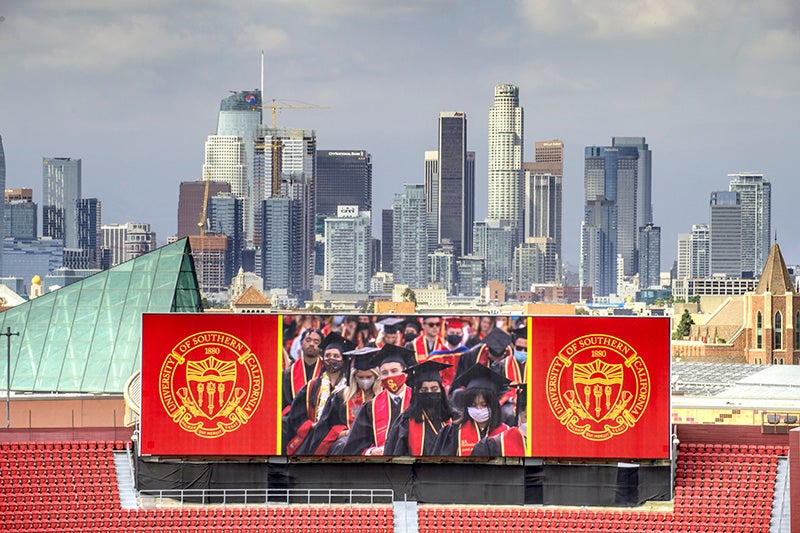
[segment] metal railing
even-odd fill
[[[348,505],[360,504],[364,505],[391,504],[394,500],[394,491],[390,489],[181,489],[166,490],[160,489],[147,489],[138,491],[140,507],[151,507],[160,508],[193,505],[206,505],[210,504],[223,506],[234,505]]]

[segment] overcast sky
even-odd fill
[[[331,109],[287,110],[278,115],[279,126],[317,130],[318,149],[365,149],[373,155],[375,211],[388,207],[403,183],[423,183],[424,151],[436,147],[438,111],[459,109],[468,115],[468,149],[476,151],[477,217],[486,217],[487,123],[495,84],[518,84],[525,115],[525,161],[533,160],[533,141],[557,138],[565,141],[564,256],[569,263],[577,263],[583,200],[583,147],[610,144],[612,136],[645,136],[652,149],[654,222],[662,227],[662,267],[667,268],[676,257],[677,234],[708,220],[709,192],[727,189],[729,172],[760,172],[773,186],[772,221],[787,262],[800,264],[800,239],[795,226],[800,180],[797,164],[800,136],[800,3],[795,0],[724,1],[678,0],[551,0],[460,2],[440,0],[260,0],[171,2],[160,0],[76,0],[70,1],[0,1],[0,133],[5,147],[8,187],[33,187],[36,202],[41,201],[41,157],[70,157],[83,159],[83,196],[100,198],[104,223],[150,222],[162,243],[176,231],[178,183],[201,178],[205,138],[215,131],[219,101],[231,91],[258,88],[260,81],[260,49],[266,53],[265,97],[327,106]]]

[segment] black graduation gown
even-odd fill
[[[433,456],[447,456],[452,457],[457,456],[459,444],[458,439],[458,431],[461,425],[449,424],[440,430],[433,452]],[[509,429],[504,424],[500,424],[502,429]],[[497,428],[491,430],[487,433],[491,435]],[[475,456],[479,455],[473,451],[471,455]]]
[[[388,433],[384,449],[384,456],[411,456],[408,442],[409,436],[409,425],[412,419],[407,412],[403,412],[391,425]],[[437,433],[427,424],[423,425],[425,431],[422,456],[429,456],[433,455],[434,446],[438,437]],[[442,428],[437,430],[441,432]]]
[[[352,426],[347,441],[342,450],[342,455],[351,456],[361,455],[365,450],[376,445],[375,440],[375,435],[373,430],[372,401],[362,404]],[[391,409],[391,413],[389,425],[389,429],[402,411],[402,405],[396,405],[393,403]],[[411,390],[407,390],[405,394],[410,394]]]
[[[501,457],[501,451],[497,438],[485,438],[476,443],[472,451],[471,456],[488,457]]]
[[[334,426],[341,425],[347,426],[347,413],[344,398],[344,390],[340,390],[329,398],[317,423],[314,428],[313,433],[309,435],[301,446],[298,451],[298,455],[312,455],[322,441]],[[329,455],[336,454],[337,449],[331,448]]]
[[[294,399],[292,396],[292,387],[291,389],[292,377],[291,373],[294,363],[287,368],[287,369],[283,371],[282,378],[282,408],[285,408],[290,405]],[[314,378],[313,373],[313,365],[310,366],[306,365],[306,375],[309,381]],[[304,364],[306,363],[302,360],[298,360],[297,364]],[[301,391],[297,391],[298,395]]]
[[[307,408],[307,399],[310,395],[314,402],[319,397],[322,379],[321,376],[312,380],[300,390],[292,402],[290,410],[283,424],[283,442],[284,452],[287,444],[296,434],[305,421],[309,419],[309,414]],[[339,381],[345,378],[341,373]],[[335,384],[330,384],[333,389]]]

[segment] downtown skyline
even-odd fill
[[[533,161],[533,141],[558,138],[565,142],[563,252],[566,263],[577,265],[583,202],[583,149],[617,136],[644,136],[653,152],[653,218],[662,228],[662,271],[671,265],[677,254],[677,235],[707,221],[708,192],[726,187],[728,173],[761,173],[774,184],[773,226],[788,262],[800,262],[800,241],[791,235],[792,198],[797,196],[790,144],[798,132],[797,86],[800,40],[790,31],[800,12],[792,3],[768,2],[759,10],[740,3],[725,12],[684,1],[669,12],[659,12],[652,3],[616,2],[597,7],[577,1],[500,3],[495,7],[444,5],[345,2],[257,7],[245,18],[245,6],[222,13],[218,3],[201,3],[192,15],[171,13],[168,7],[127,4],[128,12],[86,2],[45,12],[43,5],[3,7],[0,37],[4,71],[11,73],[0,85],[0,130],[5,146],[8,187],[34,187],[35,201],[41,204],[40,175],[41,157],[82,158],[85,195],[103,200],[104,223],[151,222],[161,242],[175,231],[178,183],[201,178],[205,138],[215,132],[218,104],[228,91],[258,88],[260,48],[266,55],[265,97],[311,102],[331,109],[278,111],[278,126],[316,130],[318,149],[363,149],[373,155],[373,214],[389,206],[404,183],[423,183],[424,152],[436,144],[438,113],[448,109],[464,110],[470,122],[467,150],[475,151],[476,221],[487,217],[488,111],[494,85],[517,84],[525,117],[523,162]],[[47,35],[29,25],[58,15],[86,30],[79,36],[58,32]],[[319,35],[302,43],[292,38],[303,15]],[[629,26],[617,32],[608,31],[633,5],[642,8]],[[436,36],[430,30],[456,13],[463,26]],[[454,64],[434,66],[426,53],[433,49],[452,54]],[[192,43],[205,57],[201,67],[186,62]],[[493,31],[506,23],[520,30],[518,39]],[[203,45],[202,27],[221,47]],[[101,30],[103,23],[119,31],[112,38]],[[380,236],[379,222],[373,216],[373,234]],[[579,10],[581,17],[567,17],[569,9]],[[59,73],[57,86],[45,82]],[[104,38],[115,45],[97,48]]]

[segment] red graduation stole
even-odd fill
[[[434,342],[433,350],[428,350],[425,334],[422,334],[414,340],[413,344],[417,362],[420,363],[425,362],[429,357],[430,351],[447,351],[447,347],[443,343],[441,338],[437,336]]]
[[[496,437],[500,448],[500,452],[503,457],[525,457],[525,437],[518,427],[513,427],[502,433]]]
[[[425,435],[425,431],[424,422],[417,422],[413,419],[409,419],[409,427],[408,444],[409,454],[416,457],[423,455]]]
[[[345,405],[347,425],[347,428],[351,428],[353,423],[359,407],[363,405],[365,396],[363,391],[359,390],[357,394],[352,397]]]
[[[314,378],[319,376],[321,369],[320,358],[317,359],[314,365],[313,376],[306,376],[305,364],[301,356],[291,367],[291,391],[292,397],[295,397],[302,387]]]
[[[374,441],[376,447],[384,446],[386,439],[389,425],[391,421],[391,405],[392,401],[387,390],[383,390],[374,398],[371,404]],[[409,407],[411,398],[411,391],[406,385],[403,389],[401,404],[401,411],[405,410]]]
[[[326,455],[339,436],[341,432],[346,430],[351,427],[357,411],[357,408],[364,403],[364,392],[359,390],[357,394],[352,397],[345,405],[347,425],[336,425],[331,428],[314,451],[314,455]]]
[[[475,444],[481,439],[478,424],[471,420],[460,426],[457,432],[458,444],[456,452],[458,456],[470,456]],[[493,437],[509,429],[507,425],[503,423],[493,430],[487,437]]]

